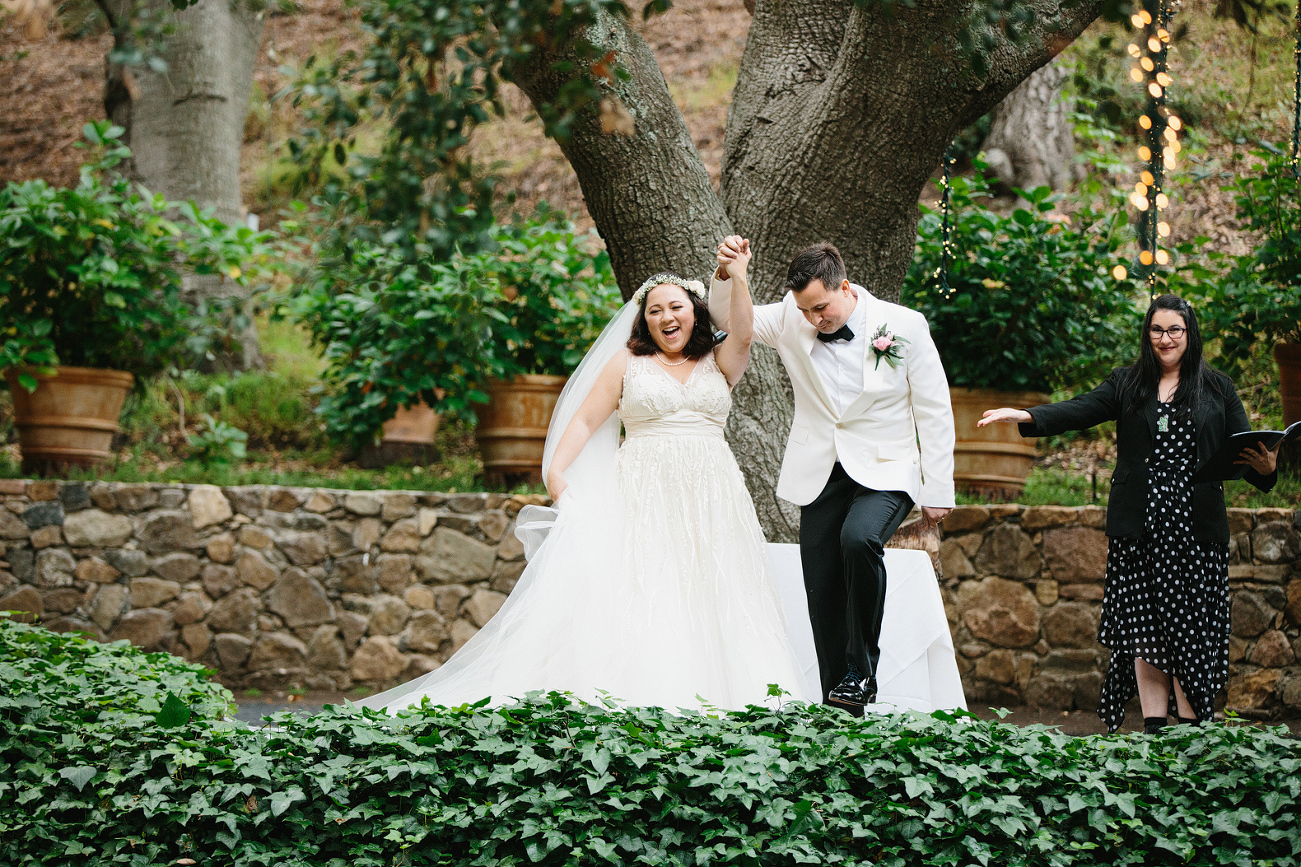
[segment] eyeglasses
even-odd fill
[[[1180,340],[1186,333],[1187,329],[1183,326],[1176,325],[1168,328],[1163,328],[1156,325],[1149,326],[1149,334],[1152,340],[1160,340],[1163,336],[1167,335],[1173,340]]]

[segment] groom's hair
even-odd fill
[[[847,277],[843,259],[835,246],[827,242],[820,242],[800,252],[790,264],[785,283],[786,289],[796,292],[802,291],[814,280],[820,280],[826,289],[831,290],[838,288]]]

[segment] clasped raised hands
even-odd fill
[[[748,240],[738,235],[728,235],[717,247],[717,259],[719,264],[716,274],[717,279],[745,279],[751,257],[750,245]]]

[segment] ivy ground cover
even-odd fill
[[[226,719],[230,695],[206,681],[202,670],[162,654],[144,654],[122,643],[104,646],[0,620],[0,864],[265,865],[729,864],[1034,865],[1198,864],[1301,865],[1301,744],[1280,731],[1228,725],[1177,728],[1158,738],[1134,735],[1075,738],[1044,727],[1017,727],[953,714],[876,716],[857,722],[837,710],[793,704],[716,715],[582,704],[560,694],[537,694],[508,707],[420,708],[393,720],[349,705],[304,718],[285,712],[260,729]]]

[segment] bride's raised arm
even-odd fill
[[[751,256],[749,241],[738,236],[727,236],[719,246],[717,257],[719,263],[718,276],[730,278],[732,283],[728,311],[728,337],[715,348],[715,358],[730,387],[734,387],[744,372],[750,360],[750,349],[753,338],[753,304],[748,285],[747,271]]]
[[[627,350],[620,350],[607,363],[560,439],[547,471],[546,485],[549,496],[556,502],[568,486],[563,474],[582,451],[593,434],[618,408],[628,356]]]

